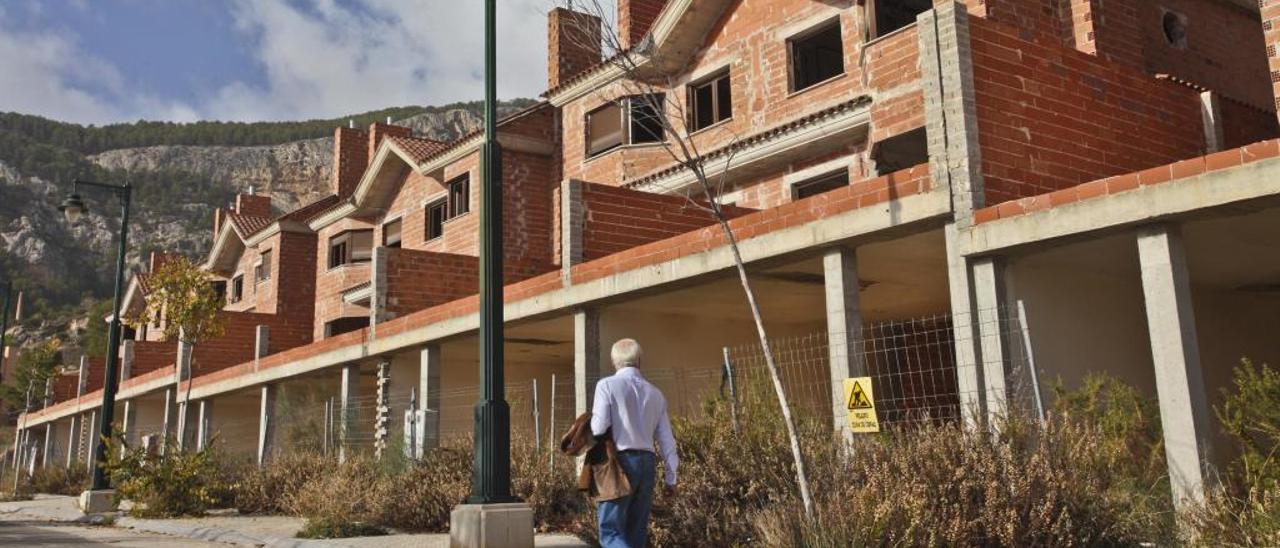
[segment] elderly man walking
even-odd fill
[[[618,460],[632,488],[631,496],[598,502],[599,542],[606,548],[645,548],[647,541],[649,516],[656,482],[656,463],[655,438],[665,466],[665,494],[673,497],[676,491],[678,458],[665,398],[661,391],[643,377],[639,369],[642,354],[640,345],[634,339],[621,339],[612,346],[611,356],[616,373],[597,382],[590,424],[593,436],[602,436],[609,432],[618,451]]]

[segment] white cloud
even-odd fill
[[[366,0],[355,8],[327,0],[310,0],[301,6],[277,2],[239,1],[232,8],[239,31],[252,42],[249,48],[265,72],[265,85],[257,86],[236,82],[222,88],[203,110],[212,117],[234,119],[287,119],[326,117],[396,105],[436,104],[481,98],[483,77],[483,4],[450,0]],[[499,95],[504,97],[535,96],[545,88],[546,0],[499,0]]]
[[[201,119],[246,120],[277,120],[329,117],[390,106],[436,104],[481,98],[483,78],[483,3],[454,0],[362,0],[356,5],[329,0],[299,0],[295,2],[236,0],[230,6],[239,39],[265,78],[224,83],[190,105],[137,92],[111,63],[85,52],[67,30],[43,29],[39,32],[0,29],[0,109],[32,113],[70,121],[99,123],[143,118],[182,121]],[[498,0],[499,94],[503,98],[535,96],[545,88],[546,42],[546,14],[554,0]],[[231,44],[213,44],[209,47],[235,47]]]

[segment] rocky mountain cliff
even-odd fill
[[[82,192],[91,209],[76,227],[67,225],[55,207],[69,191],[69,181],[76,177],[109,182],[127,181],[135,185],[129,263],[136,268],[151,249],[176,250],[197,258],[208,250],[212,209],[230,202],[236,193],[253,189],[255,193],[270,195],[277,210],[288,211],[328,192],[333,147],[332,130],[345,120],[251,124],[235,128],[234,134],[192,135],[180,124],[166,124],[157,131],[154,123],[88,128],[26,116],[0,113],[0,281],[12,280],[26,292],[28,322],[26,332],[44,335],[64,329],[93,302],[109,297],[119,207],[111,197],[90,191]],[[398,113],[414,108],[420,112],[394,122],[414,128],[414,135],[449,142],[482,127],[477,103],[452,108],[408,107],[391,110]],[[272,140],[269,135],[291,135],[310,132],[314,137],[267,144],[239,145]],[[99,141],[119,142],[129,140],[159,143],[146,146],[113,149]],[[197,145],[164,143],[169,137],[178,143],[211,139],[231,142]],[[499,110],[508,113],[530,102],[516,100]],[[372,112],[356,120],[357,127],[367,125]],[[101,139],[104,130],[111,139]]]

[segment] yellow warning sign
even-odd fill
[[[878,418],[875,407],[874,393],[870,377],[844,378],[844,397],[846,404],[851,431],[855,433],[872,433],[880,431]]]

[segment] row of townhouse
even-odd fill
[[[645,346],[645,370],[685,409],[719,384],[724,347],[752,342],[755,333],[723,231],[690,197],[695,178],[673,160],[653,116],[687,115],[691,141],[724,186],[723,201],[772,337],[813,338],[819,366],[788,371],[788,383],[839,430],[847,425],[840,387],[846,376],[873,375],[884,413],[977,421],[1020,402],[1025,375],[1075,384],[1089,373],[1111,373],[1158,399],[1175,496],[1196,498],[1211,469],[1230,453],[1210,409],[1241,356],[1280,364],[1280,131],[1276,118],[1280,0],[1167,0],[1104,2],[1076,0],[738,0],[619,0],[618,33],[633,72],[602,58],[593,17],[558,8],[549,14],[548,90],[543,101],[501,121],[507,389],[536,417],[561,413],[551,427],[588,408],[594,380],[609,373],[608,348],[618,337],[635,337]],[[357,439],[415,439],[426,445],[470,431],[477,379],[479,134],[446,143],[415,138],[407,128],[376,123],[367,130],[337,129],[331,196],[279,216],[264,196],[242,196],[214,219],[214,245],[203,265],[225,285],[227,334],[190,352],[144,328],[127,340],[117,406],[129,440],[159,433],[201,447],[216,433],[226,448],[268,458],[285,443],[291,423],[323,415],[327,445],[333,416],[345,417],[338,445]],[[47,463],[79,459],[100,398],[99,363],[84,361],[79,374],[57,382],[48,406],[21,417],[22,443]],[[642,73],[647,94],[662,94],[663,113],[632,95]],[[138,307],[147,290],[145,273],[131,283],[127,307]]]

